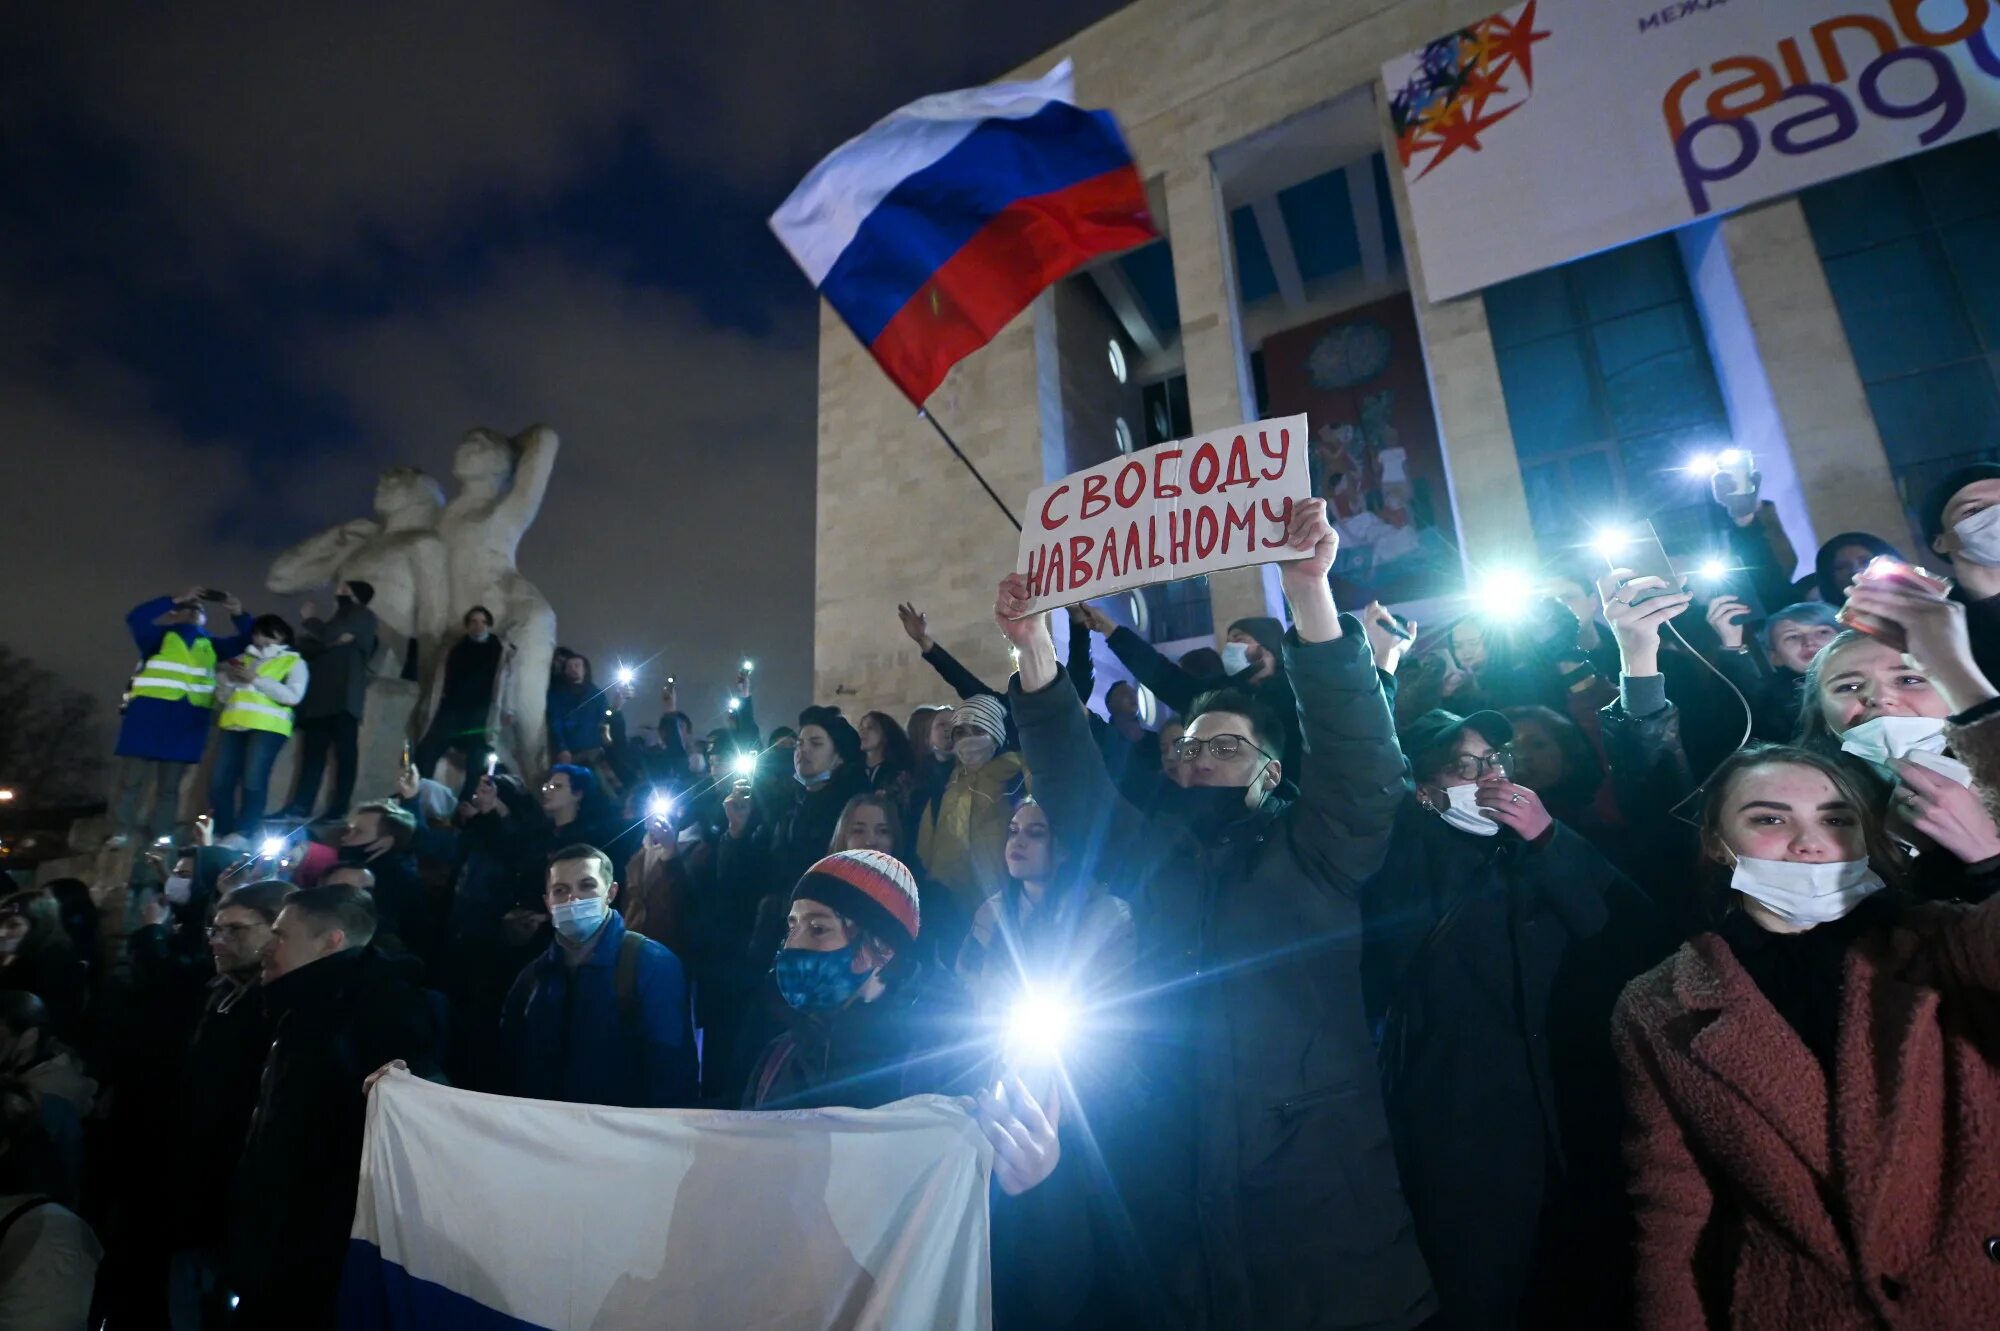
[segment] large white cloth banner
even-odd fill
[[[401,1074],[383,1079],[371,1096],[356,1214],[342,1293],[342,1327],[429,1331],[615,1328],[982,1329],[990,1325],[987,1189],[992,1151],[974,1122],[954,1099],[925,1095],[876,1109],[750,1113],[634,1110],[522,1100],[444,1088]]]
[[[2000,0],[1528,0],[1383,66],[1398,154],[1407,186],[1427,296],[1438,301],[2000,126]]]

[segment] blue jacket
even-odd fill
[[[191,763],[201,761],[215,711],[186,702],[134,697],[125,708],[116,746],[117,755],[151,760]],[[142,661],[156,655],[169,632],[179,635],[190,644],[201,638],[211,638],[219,662],[229,660],[246,649],[253,621],[248,614],[237,616],[233,634],[224,638],[192,625],[159,626],[153,622],[176,607],[173,597],[160,597],[135,607],[127,616],[127,624]]]
[[[588,954],[574,969],[566,964],[560,939],[522,970],[508,996],[501,1017],[501,1040],[512,1095],[564,1102],[650,1108],[685,1107],[695,1102],[697,1069],[684,969],[672,951],[652,940],[644,940],[636,970],[632,1011],[628,1021],[615,992],[617,964],[626,927],[614,910]]]

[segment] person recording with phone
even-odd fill
[[[1840,630],[1836,605],[1809,601],[1790,604],[1771,614],[1759,630],[1749,626],[1750,607],[1738,597],[1726,593],[1711,600],[1704,615],[1718,643],[1715,664],[1751,705],[1751,737],[1773,743],[1788,743],[1795,732],[1805,674],[1815,656]]]
[[[1923,536],[1931,551],[1948,563],[1955,583],[1949,597],[1967,607],[1967,632],[1975,662],[1989,675],[2000,674],[2000,463],[1984,462],[1958,469],[1944,478],[1927,494],[1920,514]]]

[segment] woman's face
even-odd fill
[[[819,902],[802,898],[792,903],[788,915],[788,928],[785,947],[820,952],[835,952],[847,947],[852,939],[853,932],[849,924],[830,908]]]
[[[1450,655],[1459,669],[1475,673],[1487,663],[1487,651],[1483,629],[1477,624],[1468,620],[1460,623],[1451,630],[1449,638]]]
[[[1564,774],[1564,760],[1562,751],[1553,734],[1541,721],[1533,719],[1516,720],[1511,744],[1514,755],[1514,780],[1519,784],[1544,795],[1562,781]]]
[[[894,856],[899,850],[895,843],[891,824],[886,810],[878,805],[865,803],[855,806],[842,827],[840,849],[844,851],[871,850]]]
[[[953,749],[952,728],[952,712],[948,709],[939,712],[933,719],[931,725],[931,743],[934,750],[941,755],[949,755]]]
[[[1856,576],[1874,556],[1875,552],[1864,546],[1853,544],[1840,546],[1834,553],[1832,571],[1836,587],[1844,592]]]
[[[1943,719],[1951,714],[1951,708],[1932,686],[1927,675],[1908,663],[1900,652],[1872,638],[1849,643],[1827,656],[1818,682],[1819,700],[1826,723],[1837,735],[1878,716],[1901,716]]]
[[[1739,858],[1826,863],[1864,859],[1868,855],[1860,812],[1851,806],[1828,777],[1813,767],[1790,763],[1772,763],[1743,769],[1730,781],[1718,829],[1725,848]]]
[[[1045,811],[1039,804],[1027,803],[1017,808],[1009,824],[1005,848],[1007,873],[1016,881],[1045,882],[1053,875],[1059,859]]]
[[[863,715],[858,728],[858,732],[864,752],[871,755],[878,755],[882,749],[883,737],[880,725],[872,715]]]

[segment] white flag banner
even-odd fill
[[[2000,126],[2000,4],[1987,0],[1525,0],[1384,65],[1394,140],[1406,181],[1427,296],[1439,301]]]
[[[876,1110],[813,1110],[761,1113],[638,1110],[523,1100],[450,1089],[398,1073],[382,1080],[371,1095],[356,1212],[341,1301],[341,1327],[411,1331],[581,1331],[585,1328],[880,1328],[886,1331],[990,1327],[987,1188],[992,1151],[974,1122],[954,1099],[923,1095]]]

